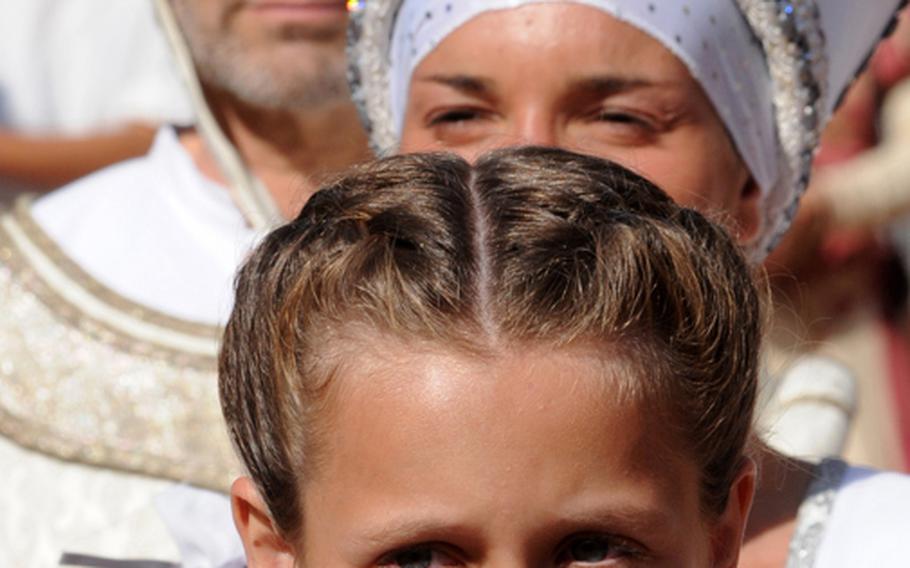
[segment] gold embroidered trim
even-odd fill
[[[19,201],[14,212],[0,215],[0,302],[5,312],[0,321],[0,434],[22,446],[59,459],[182,482],[225,492],[238,468],[221,415],[218,398],[215,347],[219,329],[173,318],[150,310],[120,296],[99,284],[72,262],[35,223],[28,210],[30,201]],[[98,317],[73,299],[73,290],[59,287],[75,286],[96,312],[99,305],[115,316]],[[181,349],[180,339],[198,340],[195,349]],[[147,332],[160,335],[162,341],[150,340]],[[200,353],[200,344],[213,352]],[[131,325],[143,333],[130,334]]]
[[[125,351],[114,342],[104,341],[63,320],[24,285],[6,265],[0,264],[0,304],[4,305],[5,317],[0,319],[0,433],[17,444],[68,461],[180,481],[224,491],[236,466],[219,407],[216,369],[194,369],[151,354],[142,355]]]
[[[10,266],[25,285],[62,319],[104,342],[117,344],[120,348],[136,354],[166,357],[178,365],[202,369],[214,368],[221,332],[219,327],[176,318],[128,299],[100,283],[69,258],[32,218],[30,211],[32,200],[31,196],[24,196],[18,199],[12,212],[3,216],[0,222],[0,261]],[[86,306],[73,299],[74,294],[89,298],[112,316],[103,317],[90,313]],[[53,282],[38,269],[39,261],[47,261],[65,278],[60,282]]]

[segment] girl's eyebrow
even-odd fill
[[[464,542],[475,542],[480,539],[468,522],[435,515],[424,515],[419,512],[413,515],[405,514],[398,518],[383,517],[374,526],[365,528],[353,537],[354,542],[371,545],[394,543],[395,547],[443,539]],[[673,525],[670,514],[662,509],[624,505],[619,507],[595,508],[585,508],[576,512],[570,511],[555,514],[540,530],[547,532],[570,532],[596,529],[651,534],[663,533]]]
[[[375,526],[365,528],[353,537],[354,542],[372,545],[394,543],[398,546],[404,546],[438,539],[444,536],[470,540],[474,540],[476,536],[466,524],[439,516],[422,516],[418,513],[412,516],[408,513],[398,518],[390,517],[381,517]]]
[[[574,512],[570,511],[561,513],[551,524],[551,528],[561,528],[565,530],[577,529],[586,527],[593,528],[611,528],[618,530],[634,532],[657,533],[662,532],[673,525],[671,516],[666,510],[647,507],[627,506],[611,507],[601,509],[595,507]]]

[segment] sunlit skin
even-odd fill
[[[190,44],[195,65],[205,90],[207,104],[254,174],[266,185],[284,216],[292,219],[323,178],[369,158],[365,134],[346,88],[344,51],[347,17],[344,0],[172,0],[182,32]],[[179,139],[202,173],[219,184],[226,184],[218,164],[197,129],[183,129]]]
[[[344,0],[173,0],[181,10],[193,12],[194,26],[188,32],[215,49],[229,49],[244,61],[235,68],[241,73],[253,73],[258,68],[267,70],[276,81],[283,81],[282,74],[289,76],[291,80],[314,73],[327,61],[341,61],[346,36],[347,12]]]
[[[570,3],[548,3],[486,13],[474,18],[448,36],[417,66],[411,80],[400,147],[401,151],[449,150],[470,158],[492,148],[526,144],[558,146],[611,159],[649,178],[682,204],[721,214],[743,243],[752,239],[758,227],[758,190],[711,103],[683,63],[654,38],[596,8]]]
[[[236,523],[244,541],[250,567],[332,566],[341,568],[466,566],[471,567],[734,567],[753,489],[754,469],[745,467],[731,490],[728,508],[719,516],[706,516],[700,509],[697,466],[666,423],[639,403],[617,396],[617,372],[591,349],[514,349],[492,359],[435,350],[414,351],[413,346],[383,344],[380,348],[357,350],[337,376],[324,425],[319,465],[302,487],[304,530],[298,543],[285,543],[275,532],[249,479],[241,477],[232,489]]]

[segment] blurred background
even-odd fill
[[[800,355],[820,353],[844,364],[856,377],[856,404],[845,451],[848,461],[905,471],[910,467],[910,330],[907,301],[910,252],[910,26],[905,9],[894,34],[872,55],[866,71],[856,80],[823,137],[811,183],[791,230],[765,263],[776,304],[767,348],[771,374],[781,373]]]
[[[180,124],[192,122],[192,111],[174,68],[168,49],[156,22],[151,0],[0,0],[0,177],[0,194],[7,200],[18,191],[47,191],[109,164],[145,153],[152,141],[157,124],[166,122]]]

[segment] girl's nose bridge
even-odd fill
[[[504,553],[503,555],[490,558],[488,562],[484,563],[483,568],[542,568],[544,564],[532,562],[530,559],[524,558],[521,555]]]
[[[550,555],[550,551],[541,549],[538,539],[519,528],[519,532],[503,536],[502,540],[488,550],[481,565],[482,568],[551,568],[555,565],[554,558]]]

